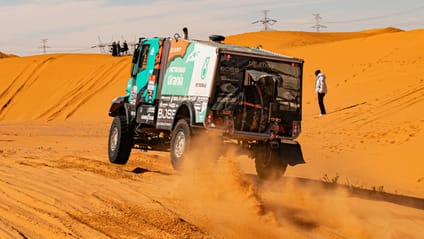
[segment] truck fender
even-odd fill
[[[193,105],[192,102],[188,101],[183,101],[185,102],[182,102],[178,109],[174,118],[173,127],[175,126],[179,119],[188,117],[190,126],[192,126],[195,119],[194,120],[195,114],[195,110]]]
[[[107,114],[111,117],[114,117],[120,115],[120,114],[124,114],[128,116],[128,108],[126,105],[128,102],[128,96],[119,96],[112,100],[112,102],[109,110],[109,114]]]

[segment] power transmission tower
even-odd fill
[[[261,11],[264,13],[264,18],[256,21],[252,22],[252,24],[261,23],[262,23],[264,28],[263,27],[263,31],[268,31],[270,30],[270,26],[276,23],[277,21],[277,20],[269,18],[268,19],[267,13],[268,15],[269,10],[265,10]]]
[[[46,54],[46,49],[51,47],[46,45],[48,44],[47,43],[48,39],[41,39],[42,43],[42,46],[38,47],[43,49],[43,53]]]
[[[311,27],[314,28],[315,28],[317,32],[320,32],[321,29],[326,28],[327,28],[327,26],[320,24],[320,22],[322,18],[319,13],[317,14],[313,14],[313,15],[315,18],[315,25]]]

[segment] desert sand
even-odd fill
[[[131,58],[96,54],[52,54],[23,57],[5,57],[0,60],[0,238],[315,238],[424,238],[424,73],[424,30],[403,31],[391,27],[360,32],[338,33],[276,32],[248,33],[227,37],[226,43],[253,46],[304,59],[303,112],[301,142],[306,164],[288,168],[285,178],[274,182],[260,182],[255,174],[253,162],[244,155],[238,155],[230,150],[217,160],[206,157],[203,148],[188,159],[189,166],[180,171],[173,170],[167,152],[133,150],[128,164],[121,166],[110,164],[107,157],[107,140],[111,119],[107,114],[111,100],[124,93],[130,70]],[[318,68],[326,74],[329,91],[325,99],[328,114],[320,118],[314,87],[314,72]]]

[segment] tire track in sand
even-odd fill
[[[39,76],[42,71],[47,65],[47,63],[57,59],[57,57],[50,57],[37,64],[31,64],[24,69],[12,82],[1,95],[0,99],[4,98],[5,102],[1,103],[2,105],[0,109],[0,120],[5,118],[12,102],[21,94],[27,89],[31,87],[39,78]],[[25,74],[30,76],[28,78],[24,78]],[[32,65],[35,67],[30,66]]]
[[[69,91],[62,95],[60,99],[55,102],[58,102],[52,105],[37,116],[36,119],[42,119],[46,118],[49,119],[53,119],[59,116],[63,109],[66,109],[71,102],[75,99],[77,94],[83,90],[86,85],[87,80],[93,77],[98,74],[105,68],[105,64],[103,64],[95,70],[88,74],[86,77],[79,81],[72,87]]]
[[[29,237],[27,237],[20,231],[6,221],[1,218],[0,219],[0,238],[5,239],[11,239],[22,238],[26,239]]]
[[[39,238],[82,238],[81,229],[91,233],[98,234],[95,230],[90,231],[85,225],[79,225],[69,219],[65,212],[63,203],[61,201],[61,196],[76,193],[71,191],[65,192],[66,186],[60,190],[56,187],[47,184],[42,177],[38,177],[39,181],[34,182],[32,177],[29,174],[30,179],[22,180],[15,178],[11,179],[12,175],[5,174],[4,172],[0,172],[1,178],[0,182],[1,188],[0,198],[2,202],[0,206],[0,212],[1,218],[18,231],[26,235],[30,238],[38,237]],[[47,194],[44,192],[50,192]]]
[[[28,64],[30,65],[26,65],[24,69],[16,76],[8,86],[0,95],[0,99],[1,99],[7,95],[11,90],[11,89],[22,76],[22,75],[27,72],[32,65],[33,64]]]
[[[206,234],[197,227],[175,214],[164,209],[161,205],[134,189],[138,180],[132,177],[121,177],[126,173],[119,170],[114,173],[113,166],[96,160],[71,156],[67,156],[59,159],[29,159],[31,162],[21,161],[9,161],[9,167],[0,166],[0,217],[0,234],[9,234],[16,235],[16,231],[29,238],[189,238],[207,238]],[[136,175],[127,171],[128,175]],[[109,169],[112,173],[106,173]],[[126,184],[132,184],[131,188]]]
[[[408,89],[395,96],[389,97],[378,104],[373,108],[367,111],[370,115],[366,114],[362,115],[359,119],[353,121],[352,123],[361,123],[361,126],[365,126],[368,124],[378,120],[384,117],[393,113],[398,113],[401,111],[424,101],[424,86],[419,86],[412,89]]]
[[[78,80],[74,87],[72,88],[45,111],[39,114],[38,119],[46,119],[49,121],[62,117],[66,119],[70,118],[76,111],[94,96],[113,83],[113,80],[128,66],[124,63],[128,63],[126,59],[121,59],[121,60],[112,64],[103,64],[95,70],[91,72],[86,76]]]
[[[97,80],[93,79],[94,83],[92,89],[81,94],[83,95],[83,96],[81,101],[74,106],[72,110],[66,115],[65,119],[69,118],[82,106],[90,99],[95,95],[113,83],[113,79],[114,79],[119,75],[121,71],[127,69],[128,65],[122,63],[126,63],[128,62],[124,59],[123,59],[115,65],[117,69],[113,66],[110,68],[99,77],[98,76]],[[117,66],[122,65],[119,67]]]
[[[336,116],[339,127],[347,125],[353,125],[357,128],[368,127],[368,125],[394,113],[398,113],[401,111],[414,106],[424,101],[424,84],[420,84],[410,89],[406,89],[395,95],[391,95],[376,103],[367,102],[366,104],[359,104],[358,107],[351,108],[351,110],[347,111],[340,115]]]
[[[3,180],[0,183],[2,190],[2,195],[0,195],[2,203],[0,206],[0,215],[2,215],[3,221],[7,221],[7,224],[13,225],[20,233],[27,235],[31,238],[36,237],[41,237],[56,238],[57,234],[61,234],[63,232],[67,234],[71,234],[62,224],[56,215],[61,213],[57,208],[52,210],[51,205],[47,204],[33,196],[28,197],[28,194],[24,193],[18,188],[12,185],[7,185]]]
[[[74,219],[113,238],[115,233],[108,233],[111,231],[110,227],[122,223],[122,217],[134,218],[125,224],[125,231],[135,237],[142,235],[149,238],[150,234],[143,234],[143,231],[147,231],[154,232],[155,238],[167,238],[173,235],[178,235],[177,238],[184,237],[188,230],[190,238],[205,238],[205,233],[195,225],[187,221],[177,213],[146,194],[142,193],[142,197],[145,197],[150,205],[149,207],[140,206],[140,204],[125,203],[102,192],[96,192],[91,195],[104,204],[109,206],[107,211],[102,211],[99,215],[98,211],[79,213],[67,213]],[[140,177],[132,171],[127,171],[112,164],[87,158],[69,155],[61,158],[60,160],[52,162],[47,166],[51,167],[75,171],[82,171],[116,180],[123,179],[137,181]],[[143,229],[140,233],[140,223]]]

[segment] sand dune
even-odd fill
[[[0,59],[3,58],[12,57],[16,57],[16,55],[3,53],[4,52],[0,52]]]
[[[424,141],[423,129],[424,125],[424,67],[424,59],[422,53],[416,49],[422,49],[421,43],[424,39],[424,30],[379,35],[363,39],[357,39],[346,42],[339,42],[300,49],[293,49],[292,54],[303,55],[308,55],[309,62],[314,62],[306,66],[306,76],[312,80],[313,69],[320,68],[327,73],[330,91],[327,98],[329,111],[332,112],[325,121],[319,121],[317,125],[322,136],[334,138],[327,141],[323,147],[335,152],[341,152],[340,148],[347,149],[354,152],[351,157],[356,161],[356,167],[363,167],[354,170],[360,175],[367,174],[370,179],[386,178],[378,181],[378,185],[398,185],[390,190],[411,194],[424,195],[424,186],[419,180],[424,174],[424,152],[419,149]],[[315,99],[306,96],[305,116],[313,116]],[[305,91],[312,91],[311,85],[305,84]],[[316,128],[305,125],[305,130]],[[302,139],[309,140],[309,136]]]
[[[235,44],[256,47],[260,46],[263,48],[275,51],[280,52],[284,49],[288,49],[296,47],[307,46],[324,43],[340,41],[358,38],[364,38],[376,35],[389,33],[402,32],[402,30],[394,28],[386,28],[382,29],[375,29],[358,32],[337,32],[321,33],[313,32],[279,31],[244,33],[227,37],[225,41],[228,44]]]
[[[404,31],[385,30],[371,31],[375,35],[345,40],[356,33],[339,34],[346,38],[341,42],[337,39],[333,42],[290,48],[272,49],[278,52],[299,57],[305,59],[304,86],[304,119],[301,140],[305,146],[315,147],[307,156],[310,160],[308,164],[289,171],[299,176],[305,176],[313,172],[322,174],[331,173],[334,177],[337,173],[346,181],[368,187],[383,186],[390,191],[424,196],[424,186],[421,179],[424,173],[424,151],[418,150],[424,141],[423,129],[424,124],[424,56],[421,51],[424,38],[424,30]],[[329,92],[326,98],[329,114],[324,118],[317,118],[318,109],[314,92],[314,69],[320,69],[326,73],[329,87]],[[323,159],[327,162],[325,166],[309,167],[313,163],[321,164]],[[276,33],[263,41],[270,41],[282,33]],[[260,40],[256,44],[263,44]]]
[[[1,74],[0,99],[0,120],[64,120],[68,119],[81,120],[108,120],[107,115],[109,104],[114,97],[125,93],[126,80],[128,80],[130,57],[113,58],[108,55],[43,55],[38,56],[3,59],[0,65]]]
[[[259,183],[255,175],[252,162],[247,157],[229,154],[211,165],[211,161],[197,160],[195,165],[181,174],[172,170],[167,153],[134,151],[128,164],[121,167],[109,164],[107,157],[107,134],[111,120],[107,115],[110,102],[115,97],[124,94],[130,67],[130,57],[116,57],[94,54],[54,54],[0,59],[0,202],[0,238],[282,238],[421,238],[423,234],[424,182],[424,55],[423,50],[424,30],[404,31],[391,28],[347,33],[265,32],[243,34],[227,37],[227,43],[255,46],[304,59],[304,102],[301,142],[307,163],[287,170],[287,180],[268,184]],[[325,99],[329,114],[320,118],[314,89],[314,71],[319,68],[328,76],[329,92]],[[347,187],[334,187],[333,183],[322,185],[322,181],[336,182]]]

